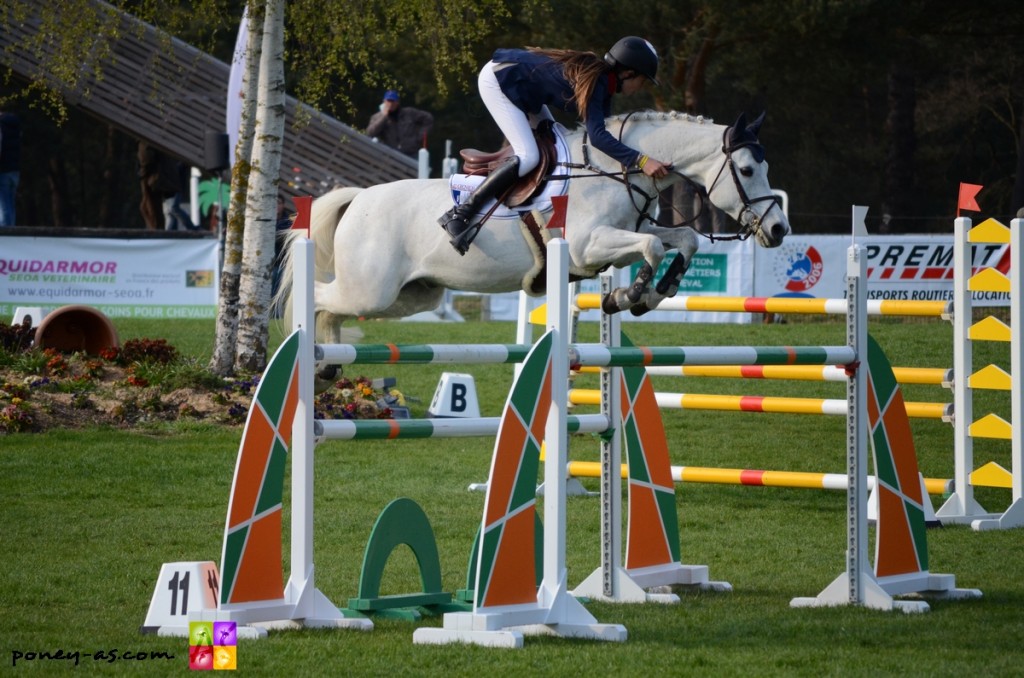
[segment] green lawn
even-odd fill
[[[982,600],[933,602],[929,614],[908,615],[855,608],[790,609],[790,598],[818,594],[844,568],[845,498],[843,492],[685,484],[677,492],[683,562],[709,565],[712,579],[730,581],[733,593],[682,593],[681,605],[587,605],[598,621],[624,623],[630,638],[623,644],[527,637],[524,650],[413,646],[411,623],[378,619],[374,631],[294,631],[273,633],[262,641],[240,641],[238,669],[258,675],[666,675],[1019,675],[1024,664],[1024,530],[977,533],[961,526],[929,530],[932,572],[956,574],[958,586],[982,589]],[[90,430],[0,436],[0,493],[5,498],[0,563],[1,635],[10,667],[17,652],[80,652],[84,670],[176,675],[188,670],[186,640],[139,635],[161,562],[219,560],[228,494],[241,430],[183,422],[138,431]],[[316,449],[316,543],[317,585],[339,606],[355,595],[365,543],[378,512],[395,497],[408,496],[425,508],[437,537],[445,590],[464,588],[470,547],[480,518],[484,495],[466,491],[469,484],[486,480],[493,440],[488,439],[328,442]],[[673,464],[843,473],[843,420],[838,417],[673,411],[664,415]],[[842,343],[845,328],[838,322],[734,326],[637,324],[626,327],[635,343],[657,345],[802,345]],[[897,366],[949,366],[952,329],[943,322],[877,322],[870,327]],[[404,343],[509,343],[515,334],[511,323],[449,324],[365,322],[366,341]],[[572,587],[599,565],[597,499],[572,497],[568,504],[567,568]],[[655,387],[666,391],[843,397],[843,385],[658,378]],[[136,321],[117,325],[122,337],[165,337],[186,354],[209,356],[213,330],[209,322],[151,323]],[[923,474],[948,479],[953,471],[951,425],[915,419],[912,424]],[[367,376],[394,376],[420,416],[425,411],[444,366],[395,366],[359,370]],[[474,375],[484,417],[499,414],[512,377],[508,366],[448,367]],[[382,593],[414,592],[420,585],[411,552],[403,548],[388,562]],[[175,660],[98,661],[83,655],[100,651],[174,653]],[[976,462],[995,460],[1009,468],[1009,442],[978,444]],[[974,413],[1008,412],[1008,394],[980,394]],[[570,444],[573,458],[597,459],[597,441],[581,435]],[[1008,489],[977,491],[982,505],[999,511],[1009,503]],[[976,362],[1007,364],[1005,347],[976,346]],[[922,386],[906,389],[907,400],[950,400],[950,393]],[[54,672],[69,660],[26,661],[23,655],[16,669]],[[587,325],[582,339],[592,340],[597,331]],[[437,617],[419,623],[441,625]]]

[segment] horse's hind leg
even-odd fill
[[[323,311],[315,313],[315,338],[318,343],[331,344],[346,343],[345,337],[350,337],[349,333],[359,334],[357,330],[342,329],[342,324],[346,318]],[[342,372],[341,368],[335,364],[328,364],[317,369],[314,375],[314,390],[319,393],[329,388]]]

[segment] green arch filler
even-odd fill
[[[399,498],[389,503],[382,511],[374,525],[364,553],[357,597],[349,599],[348,608],[364,614],[372,614],[413,621],[419,620],[424,614],[439,614],[446,611],[465,610],[466,606],[453,602],[452,594],[441,591],[441,571],[438,551],[432,526],[422,508],[413,499]],[[411,549],[417,561],[423,590],[421,592],[380,596],[380,585],[386,563],[396,548],[404,544]]]

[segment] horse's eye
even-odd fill
[[[752,177],[754,174],[754,170],[749,167],[740,167],[740,174],[745,177]]]

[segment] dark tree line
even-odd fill
[[[755,3],[739,0],[635,0],[629,3],[607,0],[510,0],[506,15],[492,17],[487,34],[472,37],[476,64],[482,64],[497,46],[537,45],[602,51],[624,33],[647,36],[663,54],[662,87],[630,102],[632,106],[682,110],[728,123],[741,112],[769,114],[761,136],[768,150],[772,184],[789,192],[791,219],[798,232],[846,232],[852,203],[870,206],[869,228],[879,233],[942,232],[950,230],[960,181],[985,185],[979,199],[986,215],[1008,221],[1024,203],[1024,51],[1017,46],[1024,31],[1024,14],[1014,0],[967,2],[960,0],[765,0]],[[132,140],[74,112],[61,128],[42,116],[26,122],[26,147],[18,221],[34,224],[140,226]],[[398,86],[406,104],[433,111],[436,121],[429,146],[437,168],[448,138],[455,147],[496,148],[502,140],[476,95],[474,68],[453,62],[439,84],[432,60],[408,47],[401,34],[417,28],[397,22],[395,39],[364,44],[378,55],[375,69],[358,64],[306,98],[357,128],[365,126],[384,89]],[[228,61],[242,2],[228,2],[223,25],[183,26],[179,37],[211,49],[217,57]],[[288,45],[294,77],[332,55],[318,52],[307,30],[289,30]],[[332,20],[344,20],[344,12],[331,12]],[[342,3],[355,13],[360,3]],[[9,81],[6,92],[20,86]]]

